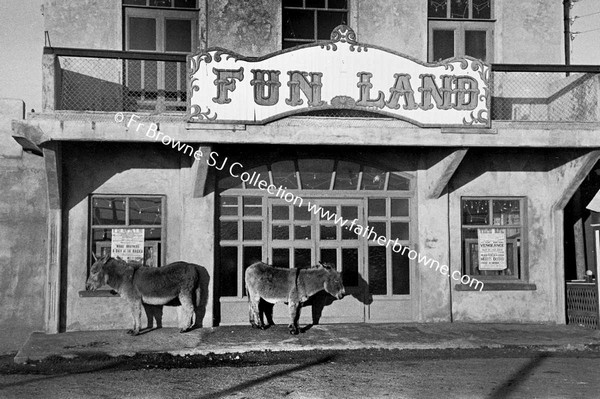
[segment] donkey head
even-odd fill
[[[99,259],[91,266],[90,270],[90,274],[88,279],[86,283],[86,290],[94,291],[102,286],[107,283],[108,277],[104,270],[104,266],[110,258],[109,254],[105,256]]]
[[[326,279],[324,283],[324,288],[326,292],[338,299],[342,299],[345,294],[345,290],[340,273],[335,269],[335,265],[328,263],[320,263],[319,267],[324,269],[327,273]]]

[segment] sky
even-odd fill
[[[576,0],[571,11],[571,16],[574,20],[571,29],[574,34],[574,38],[571,43],[572,48],[571,63],[575,64],[585,65],[589,64],[594,65],[600,65],[600,0]]]

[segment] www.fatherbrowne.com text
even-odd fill
[[[285,187],[278,187],[261,178],[260,174],[256,172],[249,173],[244,170],[244,166],[239,162],[230,162],[228,157],[222,158],[216,151],[212,151],[205,157],[200,148],[196,149],[190,145],[174,139],[160,131],[158,125],[154,123],[139,123],[140,117],[135,114],[131,114],[126,125],[129,129],[134,128],[136,132],[144,133],[147,137],[193,157],[198,161],[205,159],[207,165],[222,171],[227,168],[227,172],[234,178],[238,178],[248,186],[253,186],[298,207],[306,207],[311,212],[322,219],[333,220],[335,224],[354,232],[358,236],[371,240],[382,246],[391,247],[394,252],[406,255],[411,261],[416,259],[419,264],[436,270],[446,277],[450,276],[454,280],[480,291],[484,289],[484,283],[468,275],[463,275],[457,269],[451,272],[448,265],[443,264],[401,244],[397,238],[392,240],[376,233],[373,227],[360,225],[357,219],[349,220],[323,209],[320,205],[314,204],[291,192]],[[114,118],[115,122],[122,124],[125,120],[125,114],[119,111]]]

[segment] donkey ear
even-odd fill
[[[102,263],[106,263],[111,257],[110,258],[110,253],[108,253],[104,255],[100,260]]]
[[[94,262],[94,263],[98,261],[97,257],[93,251],[91,254],[93,258]]]

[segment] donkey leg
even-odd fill
[[[290,301],[288,305],[289,312],[291,320],[291,324],[289,325],[290,333],[291,334],[295,335],[299,334],[299,329],[298,322],[300,315],[300,304],[297,302]]]
[[[133,320],[133,329],[127,331],[127,333],[134,336],[139,334],[141,326],[141,321],[142,303],[141,299],[138,300],[134,298],[129,298],[130,304]]]
[[[180,293],[179,298],[181,305],[181,314],[180,327],[181,325],[180,333],[184,333],[191,330],[193,326],[194,320],[194,308],[192,294],[191,292],[189,293]]]
[[[257,328],[264,329],[264,325],[260,317],[259,305],[260,301],[260,297],[256,295],[249,296],[250,305],[249,303],[249,314],[250,322],[253,328]]]

